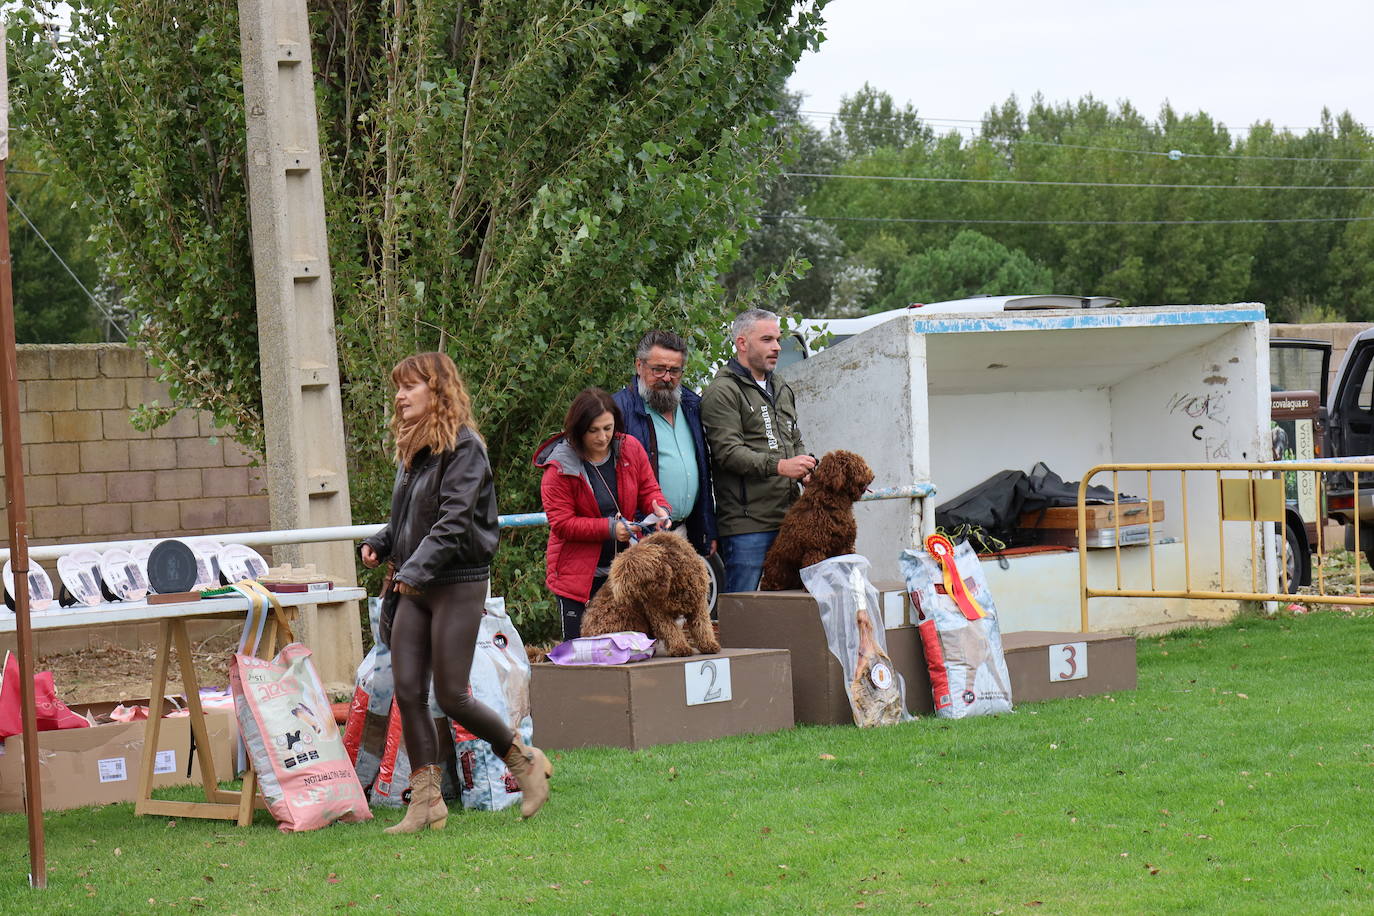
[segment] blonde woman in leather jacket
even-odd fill
[[[390,427],[398,465],[389,521],[383,530],[361,544],[361,561],[369,568],[387,560],[392,567],[391,588],[398,594],[383,602],[382,639],[390,648],[403,737],[412,768],[410,803],[404,819],[385,833],[407,833],[444,827],[448,812],[441,791],[437,731],[427,703],[431,673],[436,700],[446,715],[489,744],[521,785],[523,818],[533,816],[547,798],[552,767],[540,749],[524,746],[517,732],[468,692],[469,675],[488,587],[489,565],[497,546],[498,524],[493,477],[484,444],[477,431],[467,390],[452,360],[443,353],[421,353],[402,360],[390,373],[396,394]]]

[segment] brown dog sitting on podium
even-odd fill
[[[854,553],[857,530],[852,505],[862,496],[874,479],[874,474],[861,455],[845,450],[835,450],[824,455],[813,472],[803,494],[789,510],[784,518],[777,537],[766,555],[760,590],[802,589],[799,570],[831,557]]]

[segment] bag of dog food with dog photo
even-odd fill
[[[310,659],[310,650],[300,643],[291,642],[271,661],[240,652],[234,655],[230,669],[231,686],[241,733],[269,808],[283,832],[318,829],[337,821],[361,821],[373,817],[333,718],[324,688]]]
[[[626,631],[589,637],[578,637],[559,644],[549,651],[548,660],[552,663],[564,666],[599,665],[617,665],[652,658],[656,640],[646,634],[632,631]]]
[[[945,536],[937,534],[926,538],[926,550],[904,550],[899,561],[918,621],[918,628],[928,665],[936,714],[945,719],[1011,712],[1012,699],[995,607],[978,557],[966,540],[955,547]]]
[[[532,743],[533,729],[529,699],[530,666],[522,639],[505,609],[504,597],[487,598],[480,626],[469,680],[473,697],[489,707],[512,728],[518,731],[526,745]],[[459,730],[456,750],[462,802],[465,808],[498,811],[520,802],[521,794],[514,778],[486,742]]]
[[[819,605],[822,624],[830,650],[841,666],[855,723],[861,727],[895,724],[913,719],[906,707],[904,680],[896,671],[887,653],[882,609],[877,591],[868,580],[869,560],[857,554],[829,558],[800,570],[801,581]]]

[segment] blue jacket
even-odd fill
[[[717,538],[714,501],[709,458],[700,415],[700,397],[688,388],[682,387],[681,407],[691,433],[697,460],[700,484],[698,498],[685,520],[689,540],[698,552],[704,556],[709,552],[710,542]],[[654,428],[645,403],[637,391],[637,378],[612,397],[621,411],[625,427],[624,432],[636,439],[644,446],[657,479],[659,472],[659,456]]]

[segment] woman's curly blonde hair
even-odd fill
[[[410,356],[398,363],[391,372],[392,387],[399,389],[402,384],[419,380],[425,382],[431,394],[430,409],[416,422],[404,425],[394,403],[389,428],[394,442],[396,460],[408,467],[417,452],[427,445],[434,454],[453,448],[462,429],[466,427],[478,434],[477,425],[472,413],[471,401],[464,382],[451,358],[441,352],[427,352]]]

